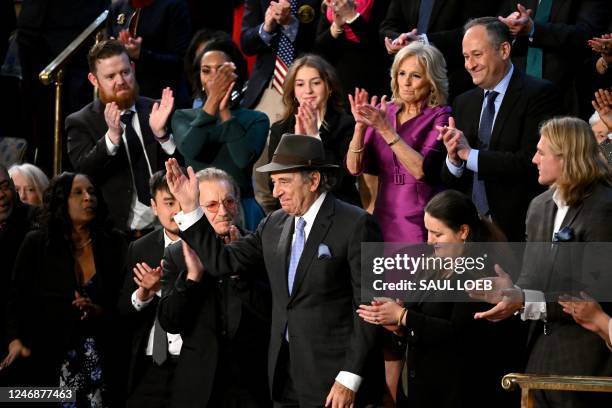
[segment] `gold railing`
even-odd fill
[[[55,84],[55,101],[54,132],[54,147],[53,168],[54,174],[58,174],[61,170],[62,158],[62,140],[61,136],[62,122],[62,113],[61,108],[63,69],[77,52],[81,49],[88,40],[101,29],[106,22],[109,11],[105,10],[47,66],[44,70],[39,73],[39,79],[45,85]]]
[[[521,408],[535,408],[534,395],[534,390],[541,390],[569,391],[594,392],[612,392],[612,377],[574,376],[544,375],[521,374],[511,373],[506,375],[502,379],[502,386],[505,390],[510,391],[514,390],[518,384],[521,389]]]

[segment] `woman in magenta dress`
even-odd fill
[[[438,132],[437,127],[447,125],[451,110],[446,104],[448,93],[448,81],[446,75],[446,63],[441,53],[433,46],[413,43],[396,54],[391,70],[392,99],[388,103],[384,95],[377,106],[377,96],[370,99],[366,91],[357,89],[354,96],[350,96],[351,108],[356,124],[346,160],[346,167],[352,175],[366,173],[378,176],[378,191],[373,213],[380,225],[386,242],[425,242],[426,232],[423,222],[424,206],[440,190],[439,175],[445,152],[442,142],[437,140]]]

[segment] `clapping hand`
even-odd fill
[[[170,192],[179,201],[182,210],[186,213],[194,211],[199,205],[199,184],[192,167],[190,165],[187,169],[188,177],[183,173],[176,159],[170,158],[165,162],[166,170],[166,178]]]
[[[612,130],[612,91],[610,90],[599,89],[595,94],[595,98],[592,102],[592,106],[596,109],[602,121],[607,127],[609,131]]]
[[[193,281],[198,282],[201,280],[204,270],[203,264],[195,251],[184,241],[182,241],[182,246],[184,258],[187,270],[187,274],[186,278]]]
[[[123,131],[120,118],[121,116],[121,112],[116,102],[110,102],[105,105],[104,114],[105,121],[108,127],[108,131],[107,133],[111,143],[117,146],[120,144],[121,138]]]
[[[9,343],[7,356],[0,363],[0,370],[4,369],[11,365],[17,358],[27,358],[32,354],[29,348],[25,347],[19,339],[14,339]]]
[[[295,116],[295,134],[315,136],[319,133],[318,124],[319,118],[319,114],[317,110],[313,106],[310,102],[305,102],[298,107],[298,112]]]
[[[457,129],[455,122],[453,117],[450,117],[448,126],[435,126],[439,133],[437,139],[442,140],[445,145],[448,155],[449,160],[456,166],[461,166],[461,160],[467,161],[471,150],[471,148],[467,139],[462,131]]]
[[[372,127],[380,134],[392,127],[386,118],[387,108],[386,94],[381,99],[379,108],[376,107],[378,96],[373,96],[369,104],[361,104],[357,106],[357,112],[363,121],[365,125]]]
[[[523,303],[523,295],[521,289],[515,288],[510,276],[497,264],[494,266],[497,277],[489,277],[479,279],[491,281],[492,287],[490,290],[485,290],[481,291],[477,290],[467,291],[468,295],[474,299],[496,305],[488,311],[476,313],[474,319],[486,319],[495,322],[500,321],[508,317],[521,308]]]
[[[225,62],[210,77],[206,82],[205,90],[207,97],[203,110],[212,116],[216,115],[219,110],[224,110],[228,109],[231,94],[234,84],[237,79],[237,76],[235,72],[236,68],[233,62]]]
[[[168,86],[162,90],[162,97],[160,102],[155,102],[152,109],[149,119],[149,125],[156,138],[161,139],[166,135],[166,131],[168,119],[171,115],[174,103],[173,91]]]
[[[382,325],[387,331],[395,332],[399,329],[398,322],[400,316],[404,308],[402,302],[397,298],[394,302],[392,299],[382,300],[376,298],[371,303],[371,305],[360,305],[357,314],[365,321],[371,324]]]
[[[533,27],[533,21],[531,16],[534,12],[530,9],[526,9],[523,5],[519,4],[517,6],[517,10],[506,17],[499,16],[498,19],[508,27],[510,32],[514,36],[520,36],[529,35]]]
[[[138,60],[141,52],[142,41],[142,37],[138,37],[136,38],[132,37],[128,30],[125,29],[120,31],[119,35],[118,40],[123,43],[127,51],[130,58],[134,60]]]
[[[141,301],[145,301],[153,297],[161,288],[162,267],[151,268],[147,263],[143,262],[141,263],[137,263],[133,269],[134,276],[133,277],[134,281],[138,286],[137,296]]]
[[[392,55],[397,53],[403,48],[408,45],[412,42],[419,40],[417,28],[413,28],[410,32],[400,34],[400,35],[392,41],[389,37],[385,37],[384,41],[388,54]]]
[[[356,123],[356,127],[363,128],[367,127],[366,121],[364,117],[360,115],[359,111],[359,107],[368,103],[369,96],[367,91],[365,89],[355,88],[355,96],[348,94],[352,114],[354,118]]]
[[[594,52],[601,54],[603,56],[612,56],[612,34],[608,33],[609,34],[604,34],[600,37],[596,37],[588,40],[588,44]]]

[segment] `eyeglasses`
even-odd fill
[[[212,201],[205,204],[204,206],[206,210],[212,213],[217,213],[222,203],[226,210],[230,211],[234,211],[237,207],[237,203],[235,199],[233,198],[227,198],[221,201]]]

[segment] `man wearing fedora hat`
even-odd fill
[[[319,139],[309,136],[284,134],[271,162],[256,171],[271,173],[274,197],[279,199],[282,209],[272,213],[262,221],[256,231],[226,246],[219,240],[198,206],[198,184],[192,170],[188,170],[188,177],[181,173],[175,159],[166,162],[168,185],[184,210],[175,217],[183,238],[197,253],[210,275],[250,273],[255,267],[265,265],[269,277],[273,300],[272,320],[268,362],[269,383],[275,407],[357,407],[379,402],[384,382],[383,357],[377,353],[377,328],[360,320],[355,312],[361,301],[361,242],[382,241],[380,229],[373,218],[363,210],[334,198],[328,191],[333,184],[335,166],[325,162],[323,146]]]

